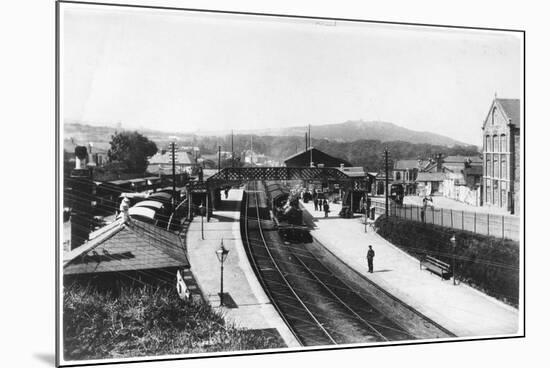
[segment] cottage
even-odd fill
[[[419,172],[416,179],[417,187],[417,195],[421,196],[432,195],[443,195],[443,183],[448,177],[446,173],[442,172]]]

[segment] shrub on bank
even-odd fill
[[[377,232],[393,244],[400,247],[415,257],[420,258],[425,255],[430,255],[451,265],[453,260],[453,251],[450,239],[454,234],[456,241],[455,257],[456,267],[456,278],[473,286],[488,294],[517,307],[519,294],[519,242],[507,239],[502,239],[444,227],[393,217],[386,217],[382,216],[376,222]]]
[[[257,349],[279,348],[285,346],[280,338],[264,333],[242,329],[226,324],[221,314],[213,310],[208,304],[181,301],[173,288],[157,288],[149,287],[137,288],[125,287],[116,298],[110,293],[100,292],[92,288],[75,285],[65,290],[63,309],[64,357],[68,360],[95,359],[212,352]]]

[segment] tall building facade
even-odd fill
[[[520,115],[520,99],[501,99],[495,97],[483,124],[483,189],[482,193],[484,206],[492,206],[505,209],[512,213],[519,214],[520,204],[520,176],[521,172],[520,165]]]

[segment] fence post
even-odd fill
[[[504,232],[505,228],[504,223],[504,214],[502,217],[502,239],[504,239]]]
[[[443,219],[444,221],[443,214],[444,210],[445,209],[441,208],[441,226],[445,226],[444,225]]]
[[[474,233],[476,233],[476,231],[477,225],[476,227],[477,219],[476,212],[474,212]]]
[[[417,205],[416,209],[417,207],[417,220],[420,218],[419,211],[420,206],[419,208]],[[426,216],[425,212],[424,215],[425,216]],[[421,222],[421,219],[420,220]]]
[[[452,209],[450,209],[450,224],[451,226],[449,227],[454,228],[453,220],[453,216]]]
[[[487,233],[489,237],[490,235],[490,215],[488,212],[487,217]]]
[[[462,231],[464,231],[464,211],[462,211]]]
[[[432,224],[436,225],[435,224],[435,212],[433,206],[431,207],[432,217]]]

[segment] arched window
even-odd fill
[[[487,152],[491,152],[491,138],[488,134],[486,137],[485,144],[485,151]]]
[[[497,135],[494,135],[493,138],[493,152],[498,152],[499,150],[499,140]]]
[[[491,176],[491,162],[489,157],[487,157],[486,162],[486,163],[485,167],[486,171],[485,175],[489,177]]]
[[[504,134],[502,134],[500,138],[500,151],[503,152],[507,152],[508,150],[507,151],[506,139],[506,135]]]
[[[491,124],[494,125],[495,123],[496,110],[497,110],[496,106],[495,106],[492,111],[491,120]]]
[[[499,176],[499,163],[498,159],[495,158],[493,162],[493,176],[494,178],[498,178]]]
[[[500,174],[501,172],[501,178],[503,179],[507,179],[507,164],[506,159],[504,156],[501,161],[501,169]]]

